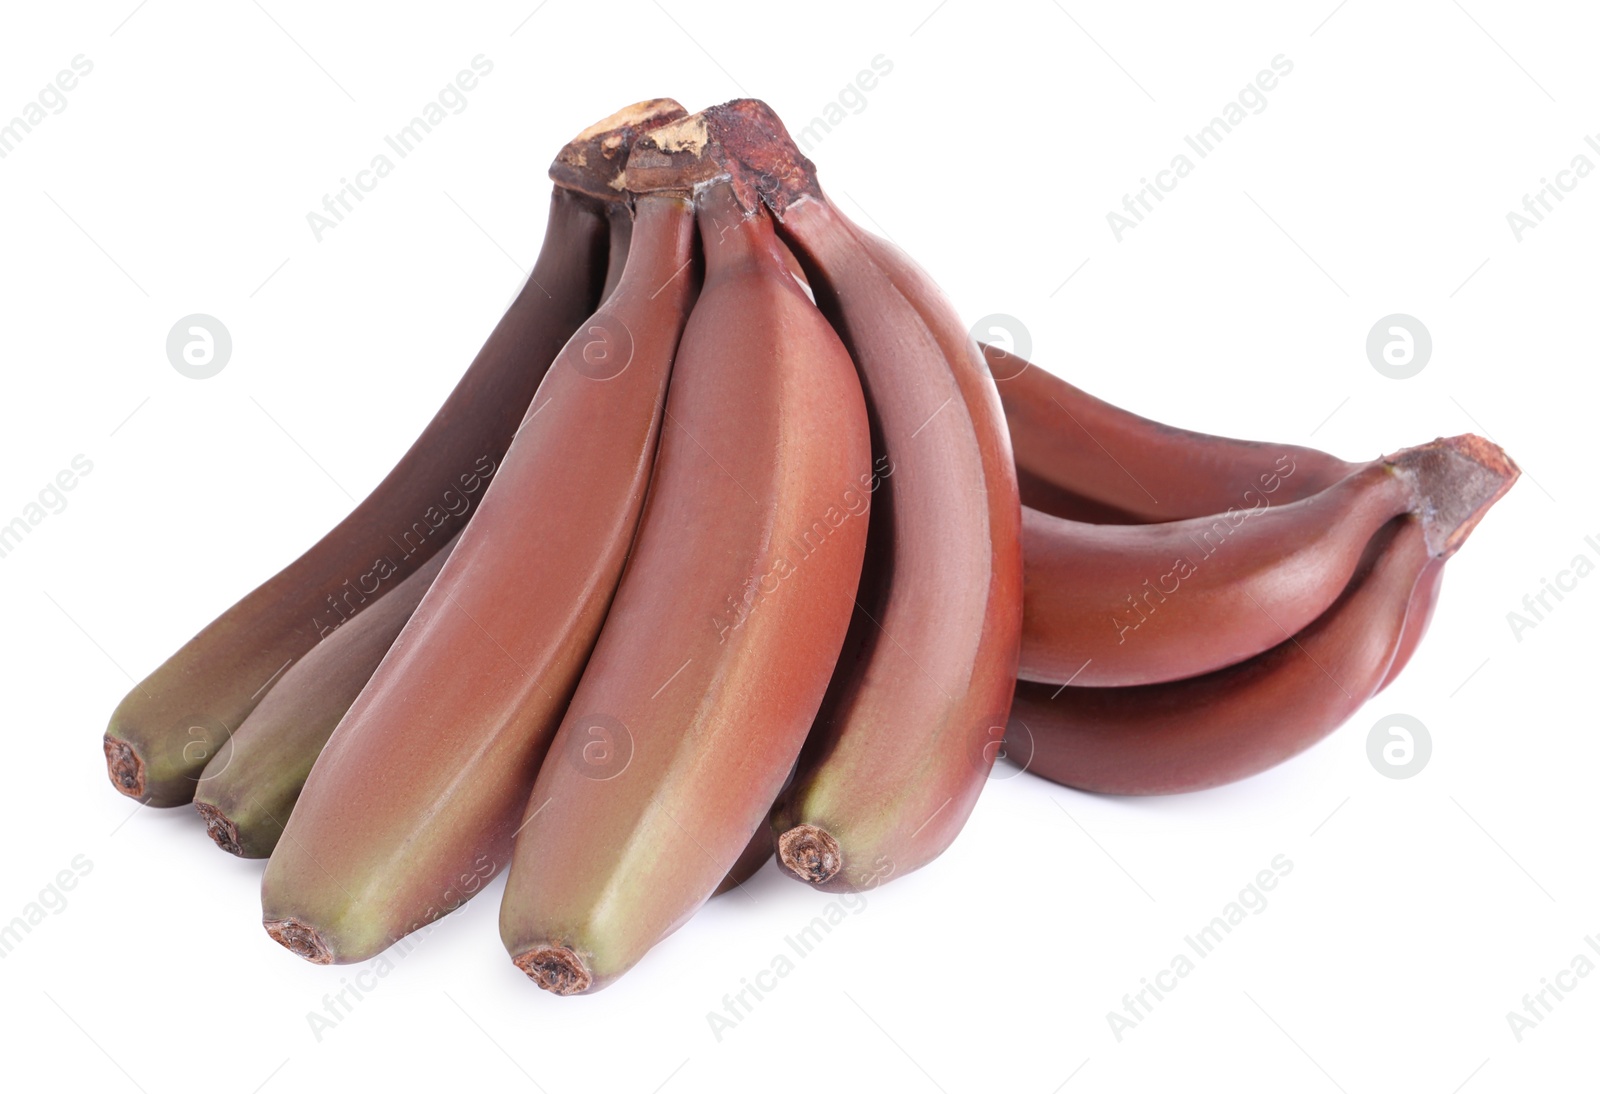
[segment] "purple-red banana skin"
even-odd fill
[[[712,895],[719,896],[736,889],[752,878],[773,855],[775,848],[775,843],[770,827],[764,824],[758,827],[746,847]]]
[[[312,548],[216,619],[132,690],[114,712],[104,738],[108,772],[118,790],[156,806],[178,806],[192,800],[201,771],[253,709],[265,684],[289,664],[304,656],[343,613],[359,612],[400,583],[466,524],[470,510],[460,499],[476,506],[485,481],[494,474],[551,360],[596,303],[605,268],[606,220],[604,209],[592,199],[556,188],[543,248],[529,279],[450,396],[401,461],[353,511]]]
[[[454,540],[369,609],[334,630],[277,681],[202,774],[194,801],[214,841],[225,851],[250,859],[270,856],[311,769],[333,731],[369,681],[452,552]]]
[[[1193,791],[1229,783],[1269,769],[1316,743],[1343,723],[1379,688],[1397,649],[1410,594],[1430,555],[1418,520],[1402,516],[1375,536],[1370,556],[1339,601],[1300,634],[1241,664],[1188,680],[1129,688],[1078,688],[1019,681],[1008,732],[1007,755],[1025,757],[1028,770],[1064,785],[1098,793],[1140,795]]]
[[[1521,472],[1502,450],[1477,436],[1464,435],[1409,449],[1390,459],[1416,473],[1424,505],[1384,525],[1369,543],[1355,575],[1336,602],[1309,625],[1263,653],[1227,668],[1177,681],[1131,687],[1068,687],[1019,681],[1007,734],[1007,752],[1030,770],[1065,785],[1098,792],[1124,794],[1170,793],[1216,786],[1266,770],[1332,732],[1392,677],[1402,643],[1418,639],[1427,619],[1418,622],[1412,609],[1420,582],[1437,583],[1438,569],[1458,550],[1492,506],[1512,487]]]
[[[1409,606],[1404,630],[1393,662],[1379,690],[1388,687],[1408,664],[1427,631],[1436,610],[1444,572],[1444,559],[1435,559],[1430,562],[1414,588]]]
[[[866,540],[870,442],[861,390],[846,350],[788,271],[769,219],[753,196],[727,182],[697,116],[657,132],[634,150],[628,187],[684,186],[704,171],[698,219],[707,260],[706,283],[683,337],[670,391],[660,451],[639,536],[610,615],[528,803],[501,909],[501,938],[520,969],[548,990],[565,995],[597,990],[620,976],[709,897],[764,823],[816,714],[850,620]]]
[[[1333,603],[1348,583],[1370,538],[1389,519],[1427,504],[1426,485],[1388,461],[1374,461],[1312,497],[1277,505],[1271,494],[1251,490],[1245,503],[1217,516],[1146,525],[1093,525],[1024,510],[1025,610],[1019,678],[1059,685],[1126,686],[1156,683],[1202,674],[1250,658],[1310,623]]]
[[[1019,466],[1017,472],[1020,502],[1023,506],[1060,518],[1096,524],[1138,524],[1155,523],[1113,506],[1093,501],[1071,492]]]
[[[812,170],[763,103],[742,100],[708,112],[766,178],[785,178],[784,189],[764,192],[822,307],[851,350],[865,390],[875,449],[873,509],[868,552],[851,632],[793,782],[772,813],[781,859],[793,874],[825,890],[861,889],[919,868],[945,850],[969,816],[995,756],[1013,686],[1020,629],[1020,551],[1014,466],[997,396],[977,349],[941,292],[906,256],[849,222],[817,187]]]
[[[772,813],[783,862],[797,877],[829,890],[858,889],[915,869],[934,858],[971,809],[988,768],[981,762],[990,727],[1001,723],[1010,696],[984,691],[983,662],[1013,655],[985,645],[997,549],[991,534],[990,505],[1016,507],[985,473],[1010,461],[985,461],[983,442],[993,436],[978,427],[937,336],[844,219],[818,195],[785,209],[782,233],[801,258],[818,301],[850,349],[862,380],[874,434],[874,491],[867,557],[851,631],[796,775]],[[923,824],[944,813],[951,824]],[[1009,455],[991,445],[990,456]]]
[[[617,202],[608,208],[609,232],[609,248],[606,278],[599,300],[602,305],[611,298],[625,268],[627,254],[631,243],[632,225],[632,211],[625,203]]]
[[[1151,523],[1205,516],[1248,505],[1246,492],[1274,491],[1274,504],[1313,495],[1359,468],[1309,447],[1225,438],[1165,425],[1118,408],[996,346],[985,345],[982,352],[998,386],[1020,475],[1028,487],[1023,502],[1062,517],[1100,523]]]
[[[859,238],[896,286],[917,309],[938,341],[957,384],[982,454],[985,517],[990,550],[980,635],[967,668],[966,689],[952,742],[938,745],[943,755],[929,767],[918,810],[906,809],[901,822],[920,812],[921,831],[901,832],[894,851],[884,851],[883,857],[896,856],[898,875],[923,865],[951,846],[967,821],[1000,749],[1020,649],[1023,563],[1013,452],[996,388],[984,367],[979,349],[952,306],[926,272],[895,245],[858,229]],[[956,740],[964,747],[959,762],[954,754]]]
[[[663,194],[639,199],[627,267],[613,295],[558,355],[475,519],[389,654],[318,760],[265,873],[262,894],[264,924],[276,940],[312,961],[362,961],[454,905],[510,861],[511,842],[541,759],[595,640],[621,573],[644,500],[672,359],[693,299],[694,222],[688,200]]]

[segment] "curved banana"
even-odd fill
[[[1064,785],[1093,792],[1115,794],[1164,794],[1206,789],[1259,773],[1305,750],[1342,724],[1375,693],[1392,662],[1405,621],[1407,600],[1429,555],[1419,521],[1407,515],[1375,536],[1373,552],[1342,599],[1307,629],[1250,660],[1213,673],[1176,682],[1125,688],[1078,688],[1019,681],[1008,729],[1008,755],[1031,755],[1026,769]]]
[[[1081,687],[1019,682],[1007,732],[1007,755],[1025,758],[1026,769],[1065,785],[1106,794],[1159,794],[1204,789],[1258,773],[1298,753],[1337,728],[1385,684],[1408,628],[1408,609],[1418,583],[1456,551],[1490,506],[1510,488],[1520,472],[1501,450],[1475,437],[1454,439],[1482,471],[1439,505],[1393,519],[1371,539],[1355,576],[1333,605],[1298,633],[1250,659],[1214,672],[1172,682],[1132,687]]]
[[[696,187],[697,218],[706,256],[706,282],[682,340],[668,398],[664,431],[638,540],[601,636],[534,788],[516,847],[501,909],[501,938],[518,967],[545,989],[564,995],[597,990],[627,970],[707,899],[765,821],[817,712],[848,627],[867,534],[870,440],[860,385],[840,340],[788,272],[768,215],[697,116],[653,132],[635,148],[626,177],[630,191]]]
[[[762,191],[822,308],[851,351],[864,389],[874,437],[874,491],[867,555],[850,634],[793,781],[772,811],[780,859],[792,874],[822,889],[863,889],[918,868],[944,851],[966,821],[983,787],[1010,704],[1020,632],[1020,551],[1014,469],[998,399],[975,346],[944,296],[908,258],[854,225],[825,198],[807,162],[766,104],[744,99],[708,111],[713,130],[771,184]]]
[[[1265,487],[1247,492],[1244,504],[1214,516],[1159,524],[1099,525],[1074,522],[1025,509],[1023,523],[1027,591],[1019,678],[1061,685],[1122,686],[1158,683],[1201,674],[1253,657],[1304,627],[1329,607],[1347,585],[1368,541],[1380,526],[1401,513],[1439,510],[1456,503],[1471,503],[1486,474],[1476,448],[1460,437],[1406,450],[1363,467],[1315,495],[1280,506]]]
[[[361,961],[458,904],[508,863],[517,822],[539,765],[601,626],[634,536],[653,460],[671,362],[694,296],[692,206],[681,196],[653,195],[639,199],[627,266],[613,295],[556,357],[485,501],[417,611],[318,759],[265,873],[262,892],[263,925],[280,944],[317,963]]]
[[[312,767],[338,724],[361,693],[451,554],[454,539],[380,601],[331,633],[275,682],[221,751],[207,764],[193,802],[219,848],[244,858],[263,858],[272,854]]]
[[[1313,496],[1359,467],[1309,447],[1232,439],[1182,429],[1146,419],[1097,398],[1017,356],[992,345],[982,345],[986,361],[996,381],[1015,453],[1024,504],[1059,516],[1095,523],[1146,523],[1178,520],[1225,512],[1245,504],[1246,494],[1270,491],[1275,502]]]
[[[605,205],[579,191],[604,192],[592,176],[606,168],[586,151],[628,138],[639,126],[683,113],[675,102],[657,100],[630,108],[578,137],[562,156],[584,157],[593,169],[565,165],[553,195],[543,247],[528,280],[438,413],[391,472],[343,521],[290,565],[222,614],[131,691],[114,712],[102,741],[110,779],[120,792],[160,807],[191,802],[202,770],[254,707],[266,685],[340,623],[375,603],[424,563],[464,526],[488,479],[494,475],[552,359],[595,306],[605,272],[607,233]]]

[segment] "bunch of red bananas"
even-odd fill
[[[302,556],[210,624],[123,700],[103,741],[113,784],[153,806],[194,803],[224,850],[269,860],[261,894],[267,932],[315,963],[363,961],[458,905],[508,867],[500,932],[517,967],[561,995],[596,990],[623,973],[713,894],[745,880],[776,851],[787,871],[824,890],[862,889],[929,863],[957,837],[1002,747],[1046,778],[1093,791],[1148,794],[1206,787],[1265,770],[1329,733],[1402,669],[1429,622],[1445,561],[1519,473],[1498,447],[1472,436],[1440,440],[1358,465],[1307,448],[1227,440],[1169,428],[1119,410],[1000,351],[978,347],[936,286],[909,258],[840,214],[770,108],[744,99],[692,115],[664,99],[633,106],[579,135],[555,160],[549,230],[529,281],[424,434],[366,500]]]

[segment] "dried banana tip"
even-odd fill
[[[145,774],[143,762],[129,743],[109,735],[104,737],[103,744],[109,779],[121,793],[134,798],[143,798],[145,788]]]
[[[197,801],[193,804],[206,825],[208,835],[221,849],[237,856],[245,857],[237,825],[219,807],[203,802]]]
[[[799,878],[812,884],[822,884],[832,879],[842,869],[842,857],[838,841],[826,831],[813,825],[802,824],[789,829],[778,838],[778,853],[783,865]]]
[[[290,951],[315,964],[324,965],[333,963],[333,954],[322,938],[317,929],[290,916],[286,919],[265,922],[264,926],[268,934],[276,941]]]
[[[515,957],[514,964],[542,988],[555,994],[565,996],[585,992],[592,986],[593,977],[579,956],[570,948],[563,946],[538,946]]]

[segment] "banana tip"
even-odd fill
[[[193,803],[197,811],[206,824],[207,833],[219,848],[236,856],[245,857],[245,852],[242,846],[237,825],[218,807],[198,800]]]
[[[577,994],[587,991],[593,985],[593,976],[578,955],[568,947],[547,945],[533,948],[515,957],[514,964],[543,989],[562,996]]]
[[[785,867],[802,880],[815,884],[822,884],[832,879],[842,869],[842,857],[838,841],[824,829],[808,824],[801,824],[787,830],[779,837],[778,846],[779,857]]]
[[[103,744],[109,779],[121,793],[134,798],[143,798],[145,789],[145,772],[143,762],[129,743],[123,740],[108,735],[103,738]]]
[[[308,924],[291,917],[286,919],[265,922],[264,926],[268,934],[276,941],[290,951],[315,964],[324,965],[333,963],[333,954],[316,929]]]

